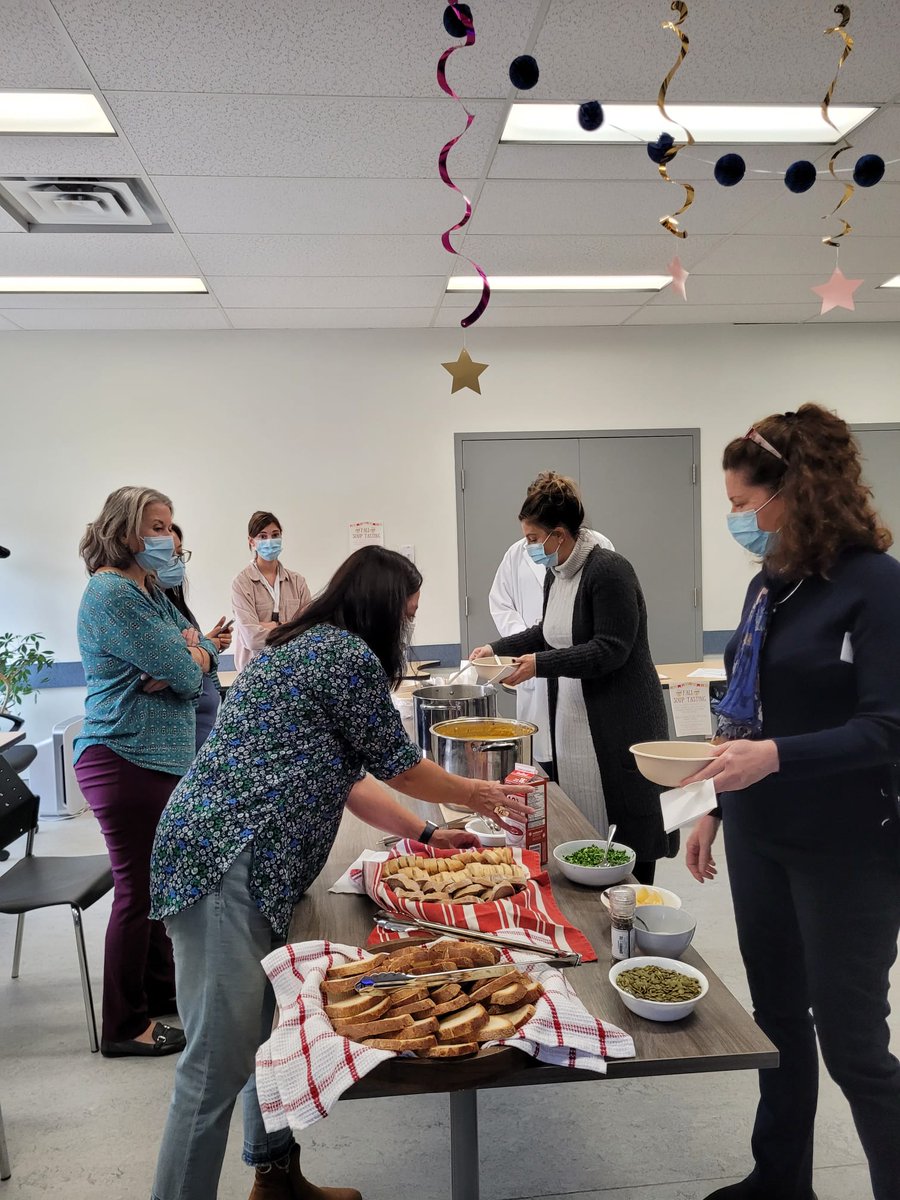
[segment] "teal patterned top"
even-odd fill
[[[90,577],[78,611],[77,632],[87,689],[83,730],[75,742],[75,762],[90,745],[102,745],[140,767],[182,776],[188,769],[195,754],[195,712],[192,699],[200,693],[203,673],[191,656],[180,631],[191,627],[160,590],[145,591],[130,578],[111,572],[100,572]],[[153,693],[145,693],[141,674],[169,682],[169,688]],[[210,655],[213,668],[219,663],[216,645],[201,637],[200,644]]]
[[[390,696],[388,679],[377,657],[361,638],[328,625],[319,625],[281,646],[264,650],[244,668],[229,690],[213,731],[185,778],[177,786],[158,824],[151,865],[151,917],[162,918],[176,913],[213,891],[238,855],[252,844],[250,893],[277,933],[286,937],[294,906],[322,869],[335,839],[349,790],[367,772],[384,781],[415,767],[422,755],[408,738]]]

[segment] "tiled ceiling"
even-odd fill
[[[459,108],[436,89],[435,62],[446,45],[441,0],[4,0],[0,16],[0,87],[94,89],[117,128],[118,138],[0,137],[0,175],[138,176],[160,201],[172,233],[25,233],[0,210],[0,274],[203,274],[209,297],[7,296],[0,298],[0,329],[426,328],[456,325],[473,299],[444,293],[448,276],[459,268],[441,246],[438,234],[460,216],[461,201],[437,180],[436,152],[461,126]],[[450,159],[451,171],[477,203],[473,221],[456,244],[493,274],[662,273],[675,251],[691,273],[686,304],[668,289],[657,295],[495,294],[483,326],[551,326],[900,321],[900,294],[875,290],[889,275],[900,274],[900,163],[890,165],[884,183],[856,195],[844,211],[854,228],[841,252],[845,274],[865,278],[853,313],[838,308],[822,318],[810,287],[829,276],[834,258],[820,240],[842,189],[827,179],[803,196],[790,195],[775,172],[806,156],[824,168],[831,151],[821,146],[745,148],[749,172],[738,188],[722,189],[710,177],[719,148],[701,147],[680,155],[671,173],[699,182],[683,242],[660,230],[658,219],[681,193],[661,183],[642,146],[521,147],[497,144],[513,94],[506,71],[513,56],[533,49],[542,77],[529,99],[651,102],[675,55],[668,0],[472,0],[479,39],[451,59],[450,77],[477,119]],[[819,102],[835,70],[840,43],[821,34],[835,20],[831,0],[689,0],[691,51],[671,90],[677,102]],[[854,137],[847,161],[869,151],[900,160],[900,31],[896,0],[851,4],[854,51],[841,74],[835,100],[876,105],[880,110]]]

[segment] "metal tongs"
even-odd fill
[[[384,972],[362,977],[355,985],[355,991],[363,996],[380,992],[409,987],[437,986],[453,982],[460,983],[505,975],[515,970],[515,964],[501,963],[489,966],[444,971],[415,975],[402,972]],[[562,960],[570,956],[562,956],[550,964],[561,966],[574,965]]]
[[[412,917],[403,917],[381,909],[374,918],[375,924],[381,928],[394,932],[408,932],[415,929],[419,929],[451,935],[456,939],[465,939],[541,955],[551,965],[562,967],[573,967],[581,964],[582,956],[576,952],[561,954],[554,948],[547,948],[495,934],[465,929]]]

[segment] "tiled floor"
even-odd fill
[[[0,916],[0,1096],[13,1170],[12,1179],[0,1184],[0,1200],[147,1200],[175,1061],[109,1060],[89,1053],[72,932],[67,912],[58,909],[28,916],[20,980],[9,980],[14,920]],[[576,1195],[582,1200],[699,1200],[716,1187],[743,1175],[748,1165],[748,1139],[755,1099],[755,1076],[750,1072],[483,1092],[480,1099],[482,1197],[486,1200],[559,1200]],[[318,1182],[354,1184],[368,1200],[444,1200],[449,1194],[448,1100],[436,1097],[340,1103],[330,1118],[306,1134],[304,1156],[307,1174]],[[820,1100],[816,1187],[820,1200],[866,1200],[872,1193],[846,1103],[825,1076]],[[746,1003],[746,988],[736,947],[727,884],[695,885],[678,861],[662,863],[659,882],[678,892],[699,921],[697,946],[735,993]],[[91,853],[103,848],[98,829],[89,813],[70,822],[43,822],[38,841],[38,853]],[[246,1200],[251,1179],[240,1161],[240,1118],[236,1115],[219,1200]],[[86,913],[86,931],[97,994],[108,899]]]

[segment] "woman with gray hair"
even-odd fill
[[[185,1043],[183,1031],[151,1019],[174,1011],[175,982],[171,946],[162,923],[148,920],[150,855],[159,817],[180,777],[186,773],[194,757],[195,723],[193,700],[200,692],[204,673],[215,669],[219,657],[215,644],[204,637],[175,609],[160,587],[155,573],[171,564],[174,554],[171,500],[152,488],[124,487],[109,495],[98,518],[88,525],[79,548],[90,576],[78,613],[77,633],[87,688],[84,725],[75,745],[75,773],[104,834],[114,876],[114,898],[106,937],[101,1052],[108,1057],[128,1055],[157,1056],[181,1051]]]

